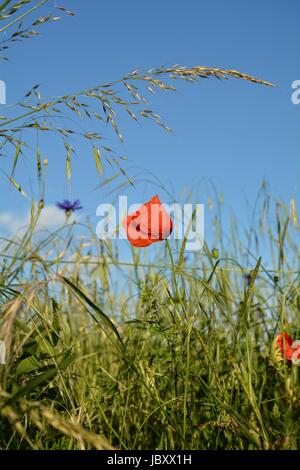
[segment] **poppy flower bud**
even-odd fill
[[[45,204],[44,203],[44,199],[40,199],[38,205],[39,209],[43,209]]]

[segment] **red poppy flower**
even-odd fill
[[[134,213],[129,215],[124,219],[123,224],[129,242],[136,247],[145,247],[162,240],[168,238],[172,231],[173,223],[172,225],[172,220],[161,204],[161,202],[156,194],[153,198],[143,205]]]
[[[276,340],[276,344],[281,353],[283,353],[285,358],[289,361],[292,361],[296,363],[300,358],[300,345],[298,341],[296,342],[286,333],[281,333],[277,336]]]

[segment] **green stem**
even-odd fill
[[[44,5],[48,0],[41,1],[41,2],[25,12],[17,18],[5,26],[1,29],[0,28],[0,33],[4,31],[13,25],[18,22],[26,16],[38,8]],[[5,5],[4,6],[5,8]]]
[[[176,274],[177,268],[175,265],[173,256],[170,245],[168,239],[166,239],[166,244],[168,251],[171,263],[171,267],[173,280],[175,293],[175,300],[179,302],[180,302],[186,320],[188,320],[188,317],[186,309],[183,301],[182,300],[179,289]]]
[[[166,243],[170,258],[171,262],[173,278],[174,285],[175,289],[175,293],[182,307],[185,318],[188,323],[187,326],[186,351],[186,366],[184,382],[183,412],[183,428],[182,443],[182,447],[185,448],[185,443],[187,427],[187,402],[189,381],[190,371],[190,341],[192,324],[189,319],[184,303],[181,298],[179,291],[178,286],[176,275],[176,269],[170,245],[168,240],[166,240]]]
[[[177,280],[176,275],[176,269],[175,265],[174,260],[171,249],[168,239],[166,239],[166,244],[168,251],[171,263],[172,269],[172,273],[175,290],[176,295],[180,300],[180,297]]]
[[[191,327],[192,326],[188,325],[188,331],[186,343],[186,367],[184,383],[184,390],[183,407],[184,405],[183,414],[183,432],[182,441],[184,446],[183,449],[185,448],[185,444],[187,427],[187,404],[188,388],[189,384],[190,368],[190,343],[191,331]]]
[[[19,116],[8,121],[3,122],[5,123],[0,124],[0,127],[6,126],[11,123],[28,116],[38,112],[41,110],[39,109],[37,109],[23,114]]]

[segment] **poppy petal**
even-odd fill
[[[165,239],[171,234],[173,226],[172,221],[169,215],[163,207],[157,195],[156,194],[153,198],[143,205],[134,213],[128,215],[123,222],[123,226],[126,232],[128,240],[133,246],[143,247],[151,245],[151,244]]]
[[[277,336],[276,340],[276,344],[281,353],[283,353],[285,358],[290,361],[291,361],[294,356],[293,355],[295,354],[295,350],[292,346],[293,342],[294,342],[292,338],[286,333],[281,333]]]

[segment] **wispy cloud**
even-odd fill
[[[15,235],[23,231],[27,228],[30,223],[30,209],[28,212],[21,216],[19,216],[13,212],[4,212],[0,213],[0,231],[11,235]],[[51,230],[59,227],[63,225],[66,219],[64,212],[59,209],[53,205],[47,205],[42,210],[36,226],[36,231],[41,230]],[[73,216],[71,216],[68,222],[73,222],[76,218]]]

